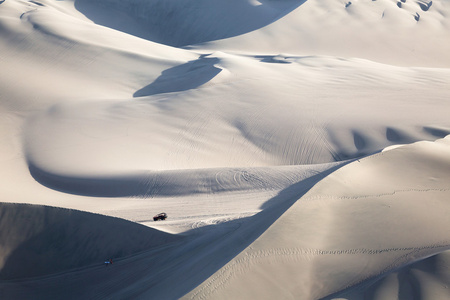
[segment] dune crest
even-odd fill
[[[449,201],[450,189],[447,183],[450,178],[450,138],[431,143],[418,143],[370,156],[347,165],[336,171],[321,181],[302,197],[252,244],[220,270],[184,298],[187,299],[228,299],[236,297],[271,299],[281,294],[283,298],[308,299],[319,299],[333,294],[337,297],[353,292],[350,288],[367,285],[405,266],[450,249],[448,212],[450,208]],[[440,279],[449,281],[442,273]],[[366,292],[374,294],[372,289]],[[420,281],[426,286],[426,281]]]

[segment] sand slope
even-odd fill
[[[205,45],[208,49],[218,49],[232,51],[243,51],[271,53],[275,47],[279,53],[296,53],[300,52],[307,55],[315,55],[319,54],[346,57],[358,57],[395,65],[412,66],[448,67],[450,62],[448,53],[450,45],[448,37],[449,21],[447,17],[450,4],[446,1],[397,1],[385,0],[367,1],[363,0],[355,1],[345,1],[328,0],[324,1],[307,1],[301,6],[280,20],[258,30],[245,35]]]
[[[364,299],[364,297],[370,299],[385,299],[390,298],[411,299],[419,295],[425,299],[445,299],[449,297],[448,287],[449,279],[449,266],[448,259],[450,252],[447,251],[431,257],[412,264],[388,275],[377,282],[372,286],[361,291],[355,290],[346,294],[344,298],[351,299]]]
[[[450,78],[450,6],[448,0],[422,1],[361,0],[357,1],[151,0],[0,1],[0,203],[0,299],[147,299],[152,298],[237,299],[385,299],[393,296],[402,299],[449,299],[448,291],[449,191]],[[153,222],[152,216],[163,211],[170,216],[165,222]],[[102,264],[110,256],[116,260],[113,267]]]
[[[20,279],[41,276],[68,270],[86,267],[92,265],[99,265],[105,260],[112,258],[121,258],[175,241],[179,240],[179,237],[165,233],[134,223],[119,219],[70,210],[39,206],[34,206],[19,204],[9,204],[3,203],[1,207],[1,258],[2,264],[0,276],[0,280]]]
[[[253,243],[225,266],[186,297],[194,299],[229,299],[233,297],[271,299],[278,296],[289,299],[318,299],[367,282],[411,263],[450,249],[448,212],[450,208],[448,198],[450,191],[448,186],[450,162],[449,157],[450,146],[449,139],[432,143],[419,143],[374,155],[345,166],[324,179],[299,200]],[[441,279],[440,285],[449,280],[444,273],[433,273]],[[441,288],[441,296],[450,295]],[[420,281],[426,287],[428,283]]]

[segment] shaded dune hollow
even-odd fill
[[[145,1],[139,0],[135,1],[99,0],[90,1],[78,0],[74,3],[77,9],[95,23],[160,43],[177,47],[237,36],[262,28],[282,17],[303,4],[306,0],[272,1],[248,1],[234,0],[230,1],[214,0],[179,1],[157,0]],[[124,22],[117,22],[118,18]]]
[[[42,276],[95,265],[102,265],[108,259],[119,259],[144,251],[178,240],[177,236],[166,233],[141,225],[121,219],[79,211],[52,207],[21,204],[0,203],[0,280],[21,279]]]

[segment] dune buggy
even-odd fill
[[[163,220],[165,220],[167,218],[167,214],[165,213],[160,213],[156,215],[153,218],[154,221]]]

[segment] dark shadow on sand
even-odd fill
[[[100,265],[81,269],[70,270],[57,276],[22,282],[0,282],[0,288],[5,296],[32,295],[37,299],[44,299],[49,296],[62,297],[69,292],[72,297],[91,298],[143,298],[147,297],[169,299],[178,299],[191,291],[224,266],[251,244],[261,235],[295,203],[319,181],[342,166],[342,164],[287,187],[263,205],[261,212],[253,216],[193,230],[180,235],[161,235],[164,244],[166,237],[175,239],[176,243],[171,243],[166,247],[134,254],[117,262],[112,269]],[[58,259],[63,259],[66,247],[70,249],[77,247],[83,252],[83,241],[88,238],[91,242],[104,235],[115,240],[107,240],[101,245],[126,245],[129,237],[134,245],[144,242],[157,244],[161,243],[148,237],[159,235],[158,231],[152,231],[150,235],[137,232],[136,236],[117,236],[113,232],[133,232],[121,227],[125,225],[114,220],[115,227],[103,226],[106,220],[95,219],[97,224],[79,218],[71,221],[62,214],[58,213],[61,223],[49,223],[46,230],[27,240],[10,258],[9,267],[21,262],[19,257],[28,256],[26,249],[43,247],[49,250],[53,247],[60,249]],[[76,224],[81,224],[84,229],[80,232]],[[92,255],[82,255],[82,258],[91,257],[94,262]],[[106,254],[96,257],[95,262]],[[96,229],[101,224],[103,230]],[[173,288],[174,281],[178,287]],[[47,245],[50,240],[52,246]]]
[[[203,245],[208,242],[212,247],[202,247],[202,251],[208,253],[203,253],[196,258],[192,264],[204,271],[198,272],[189,265],[179,266],[186,269],[184,274],[189,274],[190,278],[194,278],[198,281],[195,285],[180,286],[181,293],[172,299],[179,298],[190,292],[216,272],[223,267],[236,256],[243,251],[257,239],[298,200],[310,190],[317,183],[327,176],[346,164],[342,164],[320,173],[290,186],[281,191],[274,197],[267,201],[262,207],[263,211],[253,216],[236,220],[215,226],[210,232],[210,241],[199,239]],[[219,232],[234,225],[234,229],[221,236],[214,233]],[[183,278],[174,278],[178,283]],[[194,230],[187,234],[195,234],[196,230]],[[205,230],[205,228],[200,228],[199,231]],[[234,245],[234,247],[229,247],[226,245]],[[217,258],[220,254],[220,259]]]
[[[163,232],[132,222],[117,218],[79,211],[38,205],[0,203],[0,244],[4,247],[0,258],[5,261],[0,271],[0,280],[15,280],[47,275],[55,273],[88,266],[92,264],[102,266],[105,260],[111,258],[115,259],[127,256],[177,241],[184,237]]]
[[[75,0],[75,8],[94,23],[158,43],[176,47],[180,47],[232,37],[244,34],[266,26],[283,17],[303,4],[307,0],[272,1],[261,1],[259,6],[249,2],[235,1],[229,4],[225,1],[198,0],[194,1],[172,1],[160,0],[138,1],[123,1],[105,0],[99,1]]]
[[[201,55],[199,59],[165,70],[155,81],[137,91],[132,95],[135,97],[140,97],[163,93],[178,92],[196,88],[206,83],[222,71],[222,70],[214,65],[219,63],[219,58],[207,57],[207,55]]]
[[[267,172],[260,172],[260,168],[222,168],[175,170],[144,172],[137,172],[128,174],[105,176],[79,176],[54,173],[35,165],[32,161],[28,161],[28,167],[31,175],[37,182],[51,189],[70,194],[94,197],[139,197],[146,198],[180,196],[210,193],[215,193],[252,190],[272,190],[280,188],[279,183]],[[245,176],[247,180],[237,182],[233,179],[237,176]],[[286,186],[291,183],[286,180],[281,186]],[[220,184],[216,181],[220,179]],[[270,185],[272,181],[276,183]]]
[[[57,174],[46,171],[29,162],[29,170],[32,177],[38,182],[44,186],[62,192],[70,194],[97,197],[126,197],[140,195],[145,195],[147,191],[145,185],[141,184],[141,180],[142,176],[136,175],[122,175],[106,177],[94,177],[66,176]]]

